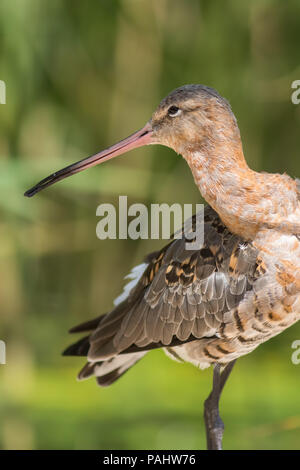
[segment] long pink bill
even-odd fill
[[[105,161],[127,152],[131,150],[151,143],[152,135],[153,131],[150,123],[147,123],[143,128],[123,140],[101,152],[77,162],[66,167],[50,175],[25,192],[23,196],[31,197],[40,191],[53,184],[65,178],[75,174],[88,168],[99,164]]]

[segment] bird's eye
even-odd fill
[[[179,109],[177,106],[172,105],[168,110],[168,115],[172,117],[174,117],[181,113],[180,107]]]

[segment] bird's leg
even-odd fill
[[[221,364],[215,364],[213,372],[213,387],[211,392],[204,404],[204,417],[206,429],[207,447],[208,450],[222,450],[222,441],[224,429],[224,424],[219,413],[219,402],[223,388],[233,368],[235,361],[233,361],[226,365],[222,373],[221,372]]]

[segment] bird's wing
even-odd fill
[[[95,361],[109,358],[120,353],[142,351],[156,347],[171,346],[200,338],[211,337],[217,334],[226,312],[233,311],[251,288],[255,273],[257,253],[251,244],[230,233],[218,216],[210,207],[206,207],[204,214],[204,242],[200,249],[188,250],[186,238],[176,239],[160,251],[148,256],[148,265],[136,285],[130,292],[127,298],[108,314],[90,324],[86,328],[82,326],[72,331],[82,331],[93,328],[93,332],[86,338],[84,350],[88,350],[88,360]],[[193,217],[194,224],[198,215]]]

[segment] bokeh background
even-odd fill
[[[207,0],[91,0],[87,2],[76,0],[0,0],[0,79],[7,83],[6,105],[0,105],[0,297],[1,301],[0,336],[7,344],[7,365],[0,365],[0,447],[4,449],[190,449],[206,448],[202,414],[203,402],[211,387],[211,370],[201,372],[191,366],[173,363],[160,351],[152,352],[110,389],[99,389],[93,380],[77,383],[75,377],[84,360],[61,357],[61,352],[70,341],[67,331],[70,326],[107,311],[124,284],[123,278],[133,266],[141,262],[144,254],[161,246],[164,241],[100,240],[96,238],[96,206],[107,201],[117,205],[119,195],[127,195],[129,203],[195,203],[202,202],[185,161],[169,149],[154,146],[142,149],[71,178],[30,199],[23,198],[23,192],[49,173],[99,150],[140,128],[149,118],[153,109],[169,91],[185,83],[203,83],[214,87],[230,101],[239,122],[248,163],[256,170],[287,172],[293,176],[300,176],[299,143],[300,107],[291,103],[291,82],[300,78],[299,44],[300,6],[299,0],[254,0],[250,2]],[[249,355],[239,360],[222,397],[221,408],[226,427],[224,447],[228,449],[300,449],[299,367],[291,363],[291,343],[300,337],[300,325],[296,325]]]

